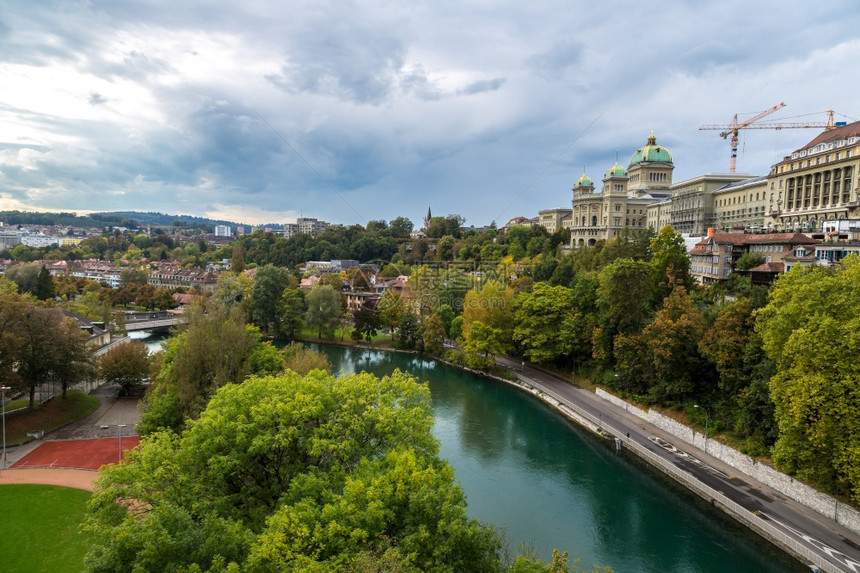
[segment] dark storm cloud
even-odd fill
[[[730,120],[734,113],[764,109],[783,99],[798,113],[831,108],[851,114],[858,80],[851,74],[860,44],[853,26],[859,10],[854,2],[843,0],[793,10],[774,0],[759,3],[683,1],[663,5],[552,1],[538,4],[463,2],[452,4],[417,1],[409,4],[323,0],[278,3],[263,0],[223,3],[172,0],[28,2],[10,2],[0,15],[0,64],[5,74],[0,96],[0,186],[15,199],[37,207],[137,209],[204,213],[217,208],[267,218],[265,211],[300,212],[341,222],[406,215],[418,220],[430,202],[436,212],[459,212],[476,224],[570,203],[570,187],[584,170],[596,180],[617,158],[623,166],[652,130],[676,158],[676,180],[726,169],[728,148],[715,134],[698,132],[698,124]],[[789,152],[808,136],[783,133],[778,148],[761,159],[751,149],[763,147],[750,135],[744,170],[766,172],[773,157]],[[820,91],[837,77],[844,83],[839,90]]]

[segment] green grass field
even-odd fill
[[[61,572],[77,572],[83,570],[83,557],[87,550],[87,538],[78,529],[86,510],[86,504],[91,494],[87,491],[56,486],[22,484],[0,485],[0,570],[10,573]]]
[[[28,441],[27,432],[41,430],[47,433],[73,421],[83,418],[95,411],[100,406],[97,398],[76,390],[69,390],[65,400],[58,396],[33,411],[20,412],[6,418],[6,441],[8,446]]]

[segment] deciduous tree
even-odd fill
[[[149,377],[151,364],[148,348],[142,341],[132,341],[125,344],[121,344],[112,348],[99,359],[97,365],[98,376],[106,382],[119,384],[124,392],[135,386],[140,384]]]
[[[230,563],[233,570],[276,571],[295,570],[318,571],[353,570],[370,555],[386,555],[411,570],[442,571],[499,571],[500,544],[493,529],[467,517],[464,495],[447,463],[438,457],[438,444],[431,434],[432,412],[427,388],[401,372],[379,379],[364,373],[337,378],[318,371],[303,377],[291,372],[277,378],[252,378],[241,384],[221,387],[197,422],[182,434],[160,433],[143,439],[140,447],[129,454],[130,462],[105,468],[98,482],[84,527],[94,543],[85,561],[91,571],[140,570],[225,570]]]

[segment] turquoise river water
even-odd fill
[[[434,434],[440,442],[440,455],[449,461],[467,496],[469,515],[503,528],[510,547],[515,550],[521,543],[532,547],[548,560],[554,547],[569,552],[571,559],[579,558],[587,571],[593,563],[614,568],[616,573],[639,572],[801,572],[810,570],[624,451],[616,453],[613,446],[572,424],[539,400],[509,385],[480,377],[420,356],[323,345],[316,348],[330,357],[334,372],[368,371],[380,376],[401,368],[429,385],[435,414]],[[151,339],[151,348],[157,349],[159,339]]]

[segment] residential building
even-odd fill
[[[691,261],[691,274],[697,282],[707,284],[725,280],[734,269],[737,261],[745,252],[759,254],[765,259],[765,263],[784,263],[784,258],[793,256],[797,247],[814,245],[816,240],[803,234],[795,233],[770,233],[758,234],[736,233],[716,233],[713,229],[709,229],[707,237],[699,242],[689,253]]]
[[[232,230],[230,226],[224,225],[216,225],[214,229],[214,233],[216,237],[232,237]]]
[[[121,269],[110,263],[94,259],[81,261],[74,264],[71,271],[72,276],[81,278],[85,278],[96,282],[108,284],[113,289],[119,288],[120,284]]]
[[[796,150],[772,167],[767,180],[767,224],[775,229],[789,231],[819,232],[823,221],[860,218],[860,122],[854,122],[822,133],[801,148]]]
[[[215,291],[217,284],[217,274],[198,268],[185,268],[174,261],[161,261],[154,264],[147,277],[147,283],[156,287],[169,289],[178,288],[194,289],[205,292]]]

